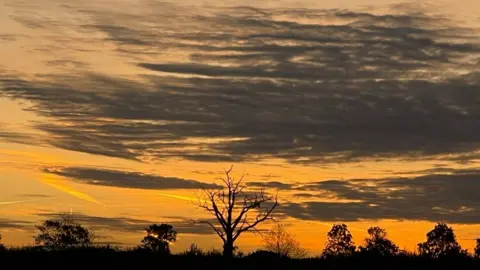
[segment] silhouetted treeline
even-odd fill
[[[19,268],[48,267],[48,269],[91,267],[102,269],[140,269],[176,267],[182,269],[263,269],[267,268],[280,269],[356,269],[360,268],[379,269],[480,269],[480,239],[476,241],[477,245],[473,253],[469,253],[460,246],[456,239],[453,229],[444,223],[438,223],[426,236],[426,240],[418,244],[418,248],[415,253],[400,250],[387,236],[387,232],[379,227],[371,227],[368,231],[368,236],[358,248],[353,241],[353,237],[346,224],[335,224],[327,234],[327,241],[320,255],[310,256],[300,246],[294,235],[290,234],[284,226],[277,223],[270,232],[264,234],[265,245],[263,249],[246,254],[236,250],[231,258],[220,251],[214,250],[204,251],[194,244],[186,251],[171,255],[169,244],[176,241],[177,233],[170,224],[150,225],[145,229],[146,235],[136,248],[124,248],[108,246],[95,246],[94,235],[90,230],[75,222],[72,216],[63,215],[60,220],[47,220],[35,228],[40,232],[34,237],[36,245],[17,248],[0,246],[0,260],[1,264]]]

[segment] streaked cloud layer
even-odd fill
[[[294,187],[290,190],[298,190],[299,198],[305,198],[303,203],[293,203],[285,205],[285,213],[301,219],[332,221],[330,220],[349,221],[390,219],[399,220],[422,220],[434,222],[440,221],[452,223],[469,224],[476,224],[480,222],[479,218],[480,201],[477,197],[480,173],[477,169],[467,171],[460,171],[450,174],[435,174],[406,178],[333,180],[315,182],[305,185]],[[343,200],[343,202],[324,201],[328,199],[335,200]]]
[[[48,122],[36,123],[35,128],[50,135],[45,139],[51,146],[90,153],[145,161],[174,157],[204,161],[234,161],[279,158],[292,162],[347,161],[363,158],[449,158],[467,162],[478,158],[479,132],[479,84],[477,70],[480,53],[478,34],[475,30],[456,26],[446,18],[434,17],[419,13],[375,15],[371,13],[336,10],[227,8],[207,9],[204,15],[193,15],[183,8],[170,9],[147,5],[152,12],[139,16],[117,11],[106,12],[67,6],[69,10],[88,17],[91,22],[72,26],[73,30],[106,35],[104,39],[94,39],[93,43],[110,42],[117,47],[116,52],[129,58],[130,63],[142,68],[135,78],[98,74],[75,68],[67,75],[51,74],[41,80],[24,78],[14,73],[2,77],[3,95],[33,102],[32,112],[50,118]],[[60,22],[23,17],[20,22],[31,28],[55,28]],[[161,54],[171,52],[172,56],[163,61]],[[56,44],[79,42],[73,38]],[[307,18],[310,22],[304,23],[297,18]],[[11,138],[7,132],[3,137]]]

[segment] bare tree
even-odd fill
[[[199,198],[198,206],[208,212],[214,215],[218,223],[217,226],[208,221],[204,221],[213,229],[223,242],[223,255],[229,258],[233,256],[234,244],[240,235],[246,231],[259,232],[256,228],[257,225],[265,221],[273,219],[272,215],[274,210],[278,205],[277,197],[267,196],[264,191],[256,193],[247,193],[243,190],[247,187],[243,183],[243,175],[237,182],[230,174],[233,168],[233,165],[230,169],[225,171],[225,178],[220,178],[224,184],[224,188],[208,190],[206,188],[203,192],[204,198]],[[262,207],[267,203],[267,207]]]
[[[288,232],[283,225],[279,224],[275,224],[272,230],[269,231],[264,237],[264,241],[266,250],[277,254],[282,257],[293,258],[297,259],[306,257],[307,253],[305,249],[302,248],[297,240],[296,240],[294,235]]]

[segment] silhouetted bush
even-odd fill
[[[94,236],[92,232],[81,225],[75,222],[74,218],[70,215],[60,215],[61,219],[59,220],[45,220],[42,225],[35,226],[39,230],[39,234],[35,238],[35,242],[36,244],[52,250],[57,249],[75,248],[82,247],[87,247],[91,245],[94,238]]]
[[[142,241],[142,248],[148,251],[162,253],[166,254],[170,254],[170,250],[169,245],[176,241],[177,232],[173,228],[170,224],[164,224],[156,225],[158,224],[153,224],[145,229],[147,234]]]
[[[273,228],[263,236],[265,248],[269,251],[277,254],[282,257],[295,258],[301,258],[306,257],[307,253],[306,250],[301,247],[299,242],[295,238],[295,236],[287,231],[283,225],[277,223]]]
[[[189,248],[185,251],[179,254],[179,255],[184,256],[205,256],[206,254],[205,252],[194,243],[192,243]]]
[[[0,252],[6,251],[6,250],[5,246],[1,243],[2,237],[1,233],[0,235]]]
[[[474,254],[473,254],[475,258],[480,258],[480,239],[476,239],[476,245],[474,249]]]
[[[206,256],[213,257],[221,257],[223,256],[223,252],[219,250],[215,249],[212,249],[208,250],[205,254]]]
[[[279,253],[267,250],[257,250],[247,255],[247,258],[252,259],[261,260],[265,260],[278,259],[282,257]]]

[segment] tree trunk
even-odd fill
[[[223,250],[223,256],[226,258],[232,258],[233,256],[233,251],[234,249],[233,244],[233,240],[231,239],[226,239],[228,240],[224,243]]]

